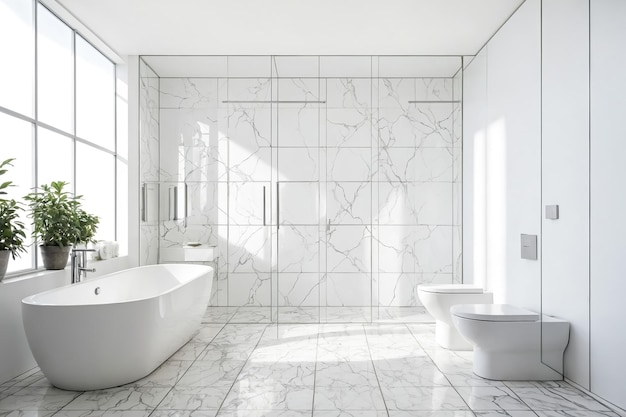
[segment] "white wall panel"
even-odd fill
[[[540,234],[540,186],[541,180],[540,161],[541,139],[540,86],[540,11],[541,4],[539,0],[527,0],[487,45],[487,79],[488,91],[486,187],[487,198],[486,215],[489,220],[487,227],[487,287],[494,291],[494,301],[498,303],[504,302],[539,311],[540,305],[540,262],[531,260],[522,260],[520,256],[520,234]]]
[[[486,47],[471,61],[464,71],[463,94],[463,250],[463,277],[464,283],[473,283],[477,285],[486,285],[486,196],[485,192],[486,178],[486,148],[487,92],[487,64]]]
[[[626,165],[623,160],[626,153],[626,125],[623,120],[626,113],[626,88],[624,44],[626,37],[626,3],[622,0],[593,0],[590,8],[591,56],[590,78],[591,90],[591,283],[591,391],[621,407],[626,409],[626,397],[624,388],[626,384],[626,333],[624,329],[624,314],[622,309],[626,285],[624,259],[626,248],[624,237],[626,233],[626,195],[623,184],[626,180]]]
[[[544,205],[559,204],[559,220],[542,219],[542,313],[566,319],[571,325],[570,342],[565,354],[565,373],[567,377],[585,388],[589,388],[589,311],[587,307],[589,294],[589,76],[589,0],[552,0],[543,2],[542,8],[542,201]],[[553,367],[560,368],[562,364],[547,363]]]

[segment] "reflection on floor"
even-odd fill
[[[572,417],[619,416],[603,405],[565,382],[491,381],[475,376],[471,370],[472,352],[451,352],[438,347],[434,340],[434,326],[420,309],[379,309],[291,310],[282,311],[283,318],[315,320],[319,323],[270,323],[273,312],[269,309],[217,307],[208,309],[203,326],[193,339],[150,375],[143,379],[118,388],[81,393],[54,389],[36,368],[0,386],[0,416],[133,416],[314,417],[474,417],[536,417]]]

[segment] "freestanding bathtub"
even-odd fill
[[[149,374],[188,341],[198,328],[209,301],[213,270],[210,266],[183,264],[164,264],[133,268],[27,297],[22,302],[23,324],[31,351],[42,372],[54,386],[62,389],[81,391],[109,388],[137,380]]]

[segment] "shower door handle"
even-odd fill
[[[185,182],[184,185],[184,227],[188,226],[187,225],[188,209],[188,186]]]
[[[141,202],[142,206],[141,213],[141,221],[146,222],[147,222],[147,213],[148,215],[147,206],[147,193],[148,191],[146,183],[143,183],[141,187]]]
[[[277,180],[276,187],[276,215],[277,227],[277,231],[280,227],[280,204],[279,187],[279,183]]]
[[[168,195],[168,220],[178,220],[178,206],[177,202],[178,194],[178,187],[174,186],[169,188]],[[171,215],[173,211],[173,216]]]
[[[266,186],[263,186],[262,203],[262,214],[263,226],[266,226]]]

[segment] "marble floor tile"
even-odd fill
[[[512,388],[513,392],[532,409],[538,411],[563,410],[605,411],[609,410],[608,408],[588,395],[575,388],[561,387],[547,387],[543,388]]]
[[[28,387],[44,378],[44,374],[37,368],[26,375],[23,374],[23,377],[19,377],[10,385],[17,387]]]
[[[0,411],[58,411],[77,397],[81,393],[77,392],[60,390],[52,387],[26,387],[0,400]]]
[[[537,416],[542,417],[620,417],[620,415],[613,411],[602,411],[580,410],[554,410],[552,411],[536,411]]]
[[[36,374],[40,374],[41,372],[39,368],[38,367],[34,367],[30,369],[13,378],[6,382],[2,384],[5,385],[16,385],[16,383],[24,380]],[[21,384],[21,386],[26,386],[23,384]]]
[[[605,417],[621,417],[602,404],[564,381],[490,381],[472,373],[472,352],[456,352],[437,347],[433,324],[400,322],[376,323],[260,323],[253,317],[263,317],[264,309],[242,308],[212,308],[206,313],[231,323],[204,323],[194,338],[148,376],[125,386],[100,391],[72,392],[53,388],[37,367],[0,385],[0,417],[60,416],[77,417],[263,417]],[[383,314],[411,315],[410,310],[390,309]],[[247,322],[237,323],[230,319],[236,314]]]
[[[456,390],[470,407],[473,411],[506,410],[504,411],[515,410],[530,410],[510,389],[504,386],[498,387],[456,387]]]
[[[313,388],[306,386],[288,386],[278,387],[274,386],[264,387],[256,387],[234,386],[229,393],[221,407],[226,410],[312,410],[313,402]]]
[[[475,411],[474,413],[476,417],[537,417],[535,412],[527,410],[492,410],[490,411]]]
[[[378,384],[374,385],[347,385],[340,383],[327,386],[315,386],[314,410],[383,410],[386,408]]]
[[[0,411],[0,416],[3,417],[49,417],[54,415],[61,415],[53,411],[29,411],[15,410],[13,411]]]
[[[321,322],[334,323],[368,323],[372,321],[372,308],[368,307],[323,307],[321,310]]]
[[[243,410],[221,409],[217,415],[217,417],[286,417],[311,417],[312,411],[308,410]]]
[[[153,417],[215,417],[218,410],[162,410],[156,409],[148,416]]]
[[[177,386],[184,387],[199,387],[222,386],[230,386],[235,380],[245,363],[245,361],[236,361],[197,361],[190,367],[185,375],[178,381]]]
[[[332,362],[361,361],[371,361],[371,356],[367,347],[368,346],[347,348],[341,346],[333,347],[332,344],[320,344],[318,347],[317,360],[323,362]]]
[[[239,307],[208,307],[203,317],[203,323],[228,323],[231,318],[237,311]]]
[[[387,410],[313,410],[313,417],[388,417]]]
[[[271,307],[241,307],[230,317],[229,324],[236,323],[272,323],[272,311]]]
[[[196,360],[204,351],[208,345],[208,342],[198,342],[192,340],[186,344],[170,357],[170,360]]]
[[[215,410],[215,414],[225,399],[231,388],[230,386],[213,386],[211,387],[174,387],[158,405],[157,410]]]
[[[408,411],[431,410],[469,410],[468,406],[454,389],[450,387],[412,387],[408,386],[402,387],[388,387],[382,386],[382,391],[385,402],[389,410],[404,410]]]
[[[161,365],[149,375],[139,380],[123,386],[123,387],[148,388],[158,388],[160,387],[169,388],[173,387],[180,378],[185,374],[194,361],[185,361],[173,360],[169,359]]]
[[[254,364],[264,364],[267,366],[273,366],[273,364],[279,364],[277,365],[288,363],[300,364],[315,363],[317,354],[315,347],[304,345],[299,349],[294,346],[265,347],[258,348],[249,356],[248,361]]]
[[[287,307],[277,307],[277,319],[279,323],[319,323],[321,319],[321,312],[320,307]]]
[[[216,362],[223,361],[246,361],[255,349],[256,342],[254,341],[243,343],[230,343],[226,344],[214,343],[209,344],[205,350],[198,359],[200,361],[212,361]]]
[[[280,323],[278,324],[272,324],[266,327],[265,331],[260,341],[274,341],[291,340],[295,339],[300,340],[317,340],[317,338],[319,333],[320,325],[307,323],[303,324]]]
[[[170,388],[127,388],[122,387],[103,390],[85,392],[81,394],[63,408],[63,410],[95,410],[118,411],[152,410],[157,406],[170,390]]]
[[[510,388],[560,388],[575,388],[567,382],[562,380],[555,381],[503,381],[504,384]]]
[[[427,312],[425,308],[421,306],[417,307],[386,307],[380,306],[375,312],[373,321],[379,323],[395,323],[399,322],[404,323],[434,323],[434,318]]]
[[[208,343],[212,342],[214,338],[218,335],[224,326],[220,324],[203,324],[199,330],[194,336],[190,342],[199,343]]]
[[[263,334],[267,324],[229,324],[220,331],[211,342],[213,344],[256,344]]]
[[[475,374],[470,370],[459,370],[451,372],[443,372],[446,377],[454,387],[470,387],[493,386],[508,386],[505,381],[493,380],[486,379],[479,376]]]
[[[144,417],[150,412],[149,410],[143,411],[131,411],[123,410],[125,411],[101,410],[95,410],[83,411],[75,410],[61,410],[54,414],[54,416],[59,417]]]
[[[402,356],[408,356],[412,357],[419,356],[426,356],[426,353],[409,332],[408,334],[399,336],[395,334],[387,335],[374,335],[368,334],[366,339],[369,347],[373,354],[377,357],[381,354],[383,359],[385,354],[388,353],[398,352],[398,354],[391,355],[391,357],[397,357],[399,353]]]
[[[7,387],[0,389],[0,400],[1,400],[14,394],[23,389],[25,387],[8,386]]]
[[[384,367],[378,362],[374,362],[377,375],[381,385],[389,387],[400,386],[420,386],[424,387],[443,386],[452,386],[447,378],[431,363],[416,364],[412,362],[402,361],[397,361],[398,366],[389,366],[389,361],[385,361]],[[401,365],[406,364],[406,366]]]
[[[378,381],[371,362],[366,362],[351,361],[347,362],[335,362],[327,363],[318,361],[315,374],[315,386],[357,386],[361,385],[372,386],[378,386]]]
[[[412,411],[396,410],[389,410],[389,417],[475,417],[475,415],[472,411],[466,410],[416,410]],[[531,417],[537,417],[535,416],[528,416]]]
[[[315,379],[315,363],[295,363],[291,362],[283,363],[274,363],[269,365],[265,363],[254,363],[248,362],[242,370],[237,379],[238,382],[246,381],[251,386],[270,385],[276,382],[280,382],[285,385],[302,386],[313,386]]]
[[[439,348],[433,351],[427,350],[425,351],[437,367],[444,373],[473,372],[473,352],[469,351],[453,351]]]

